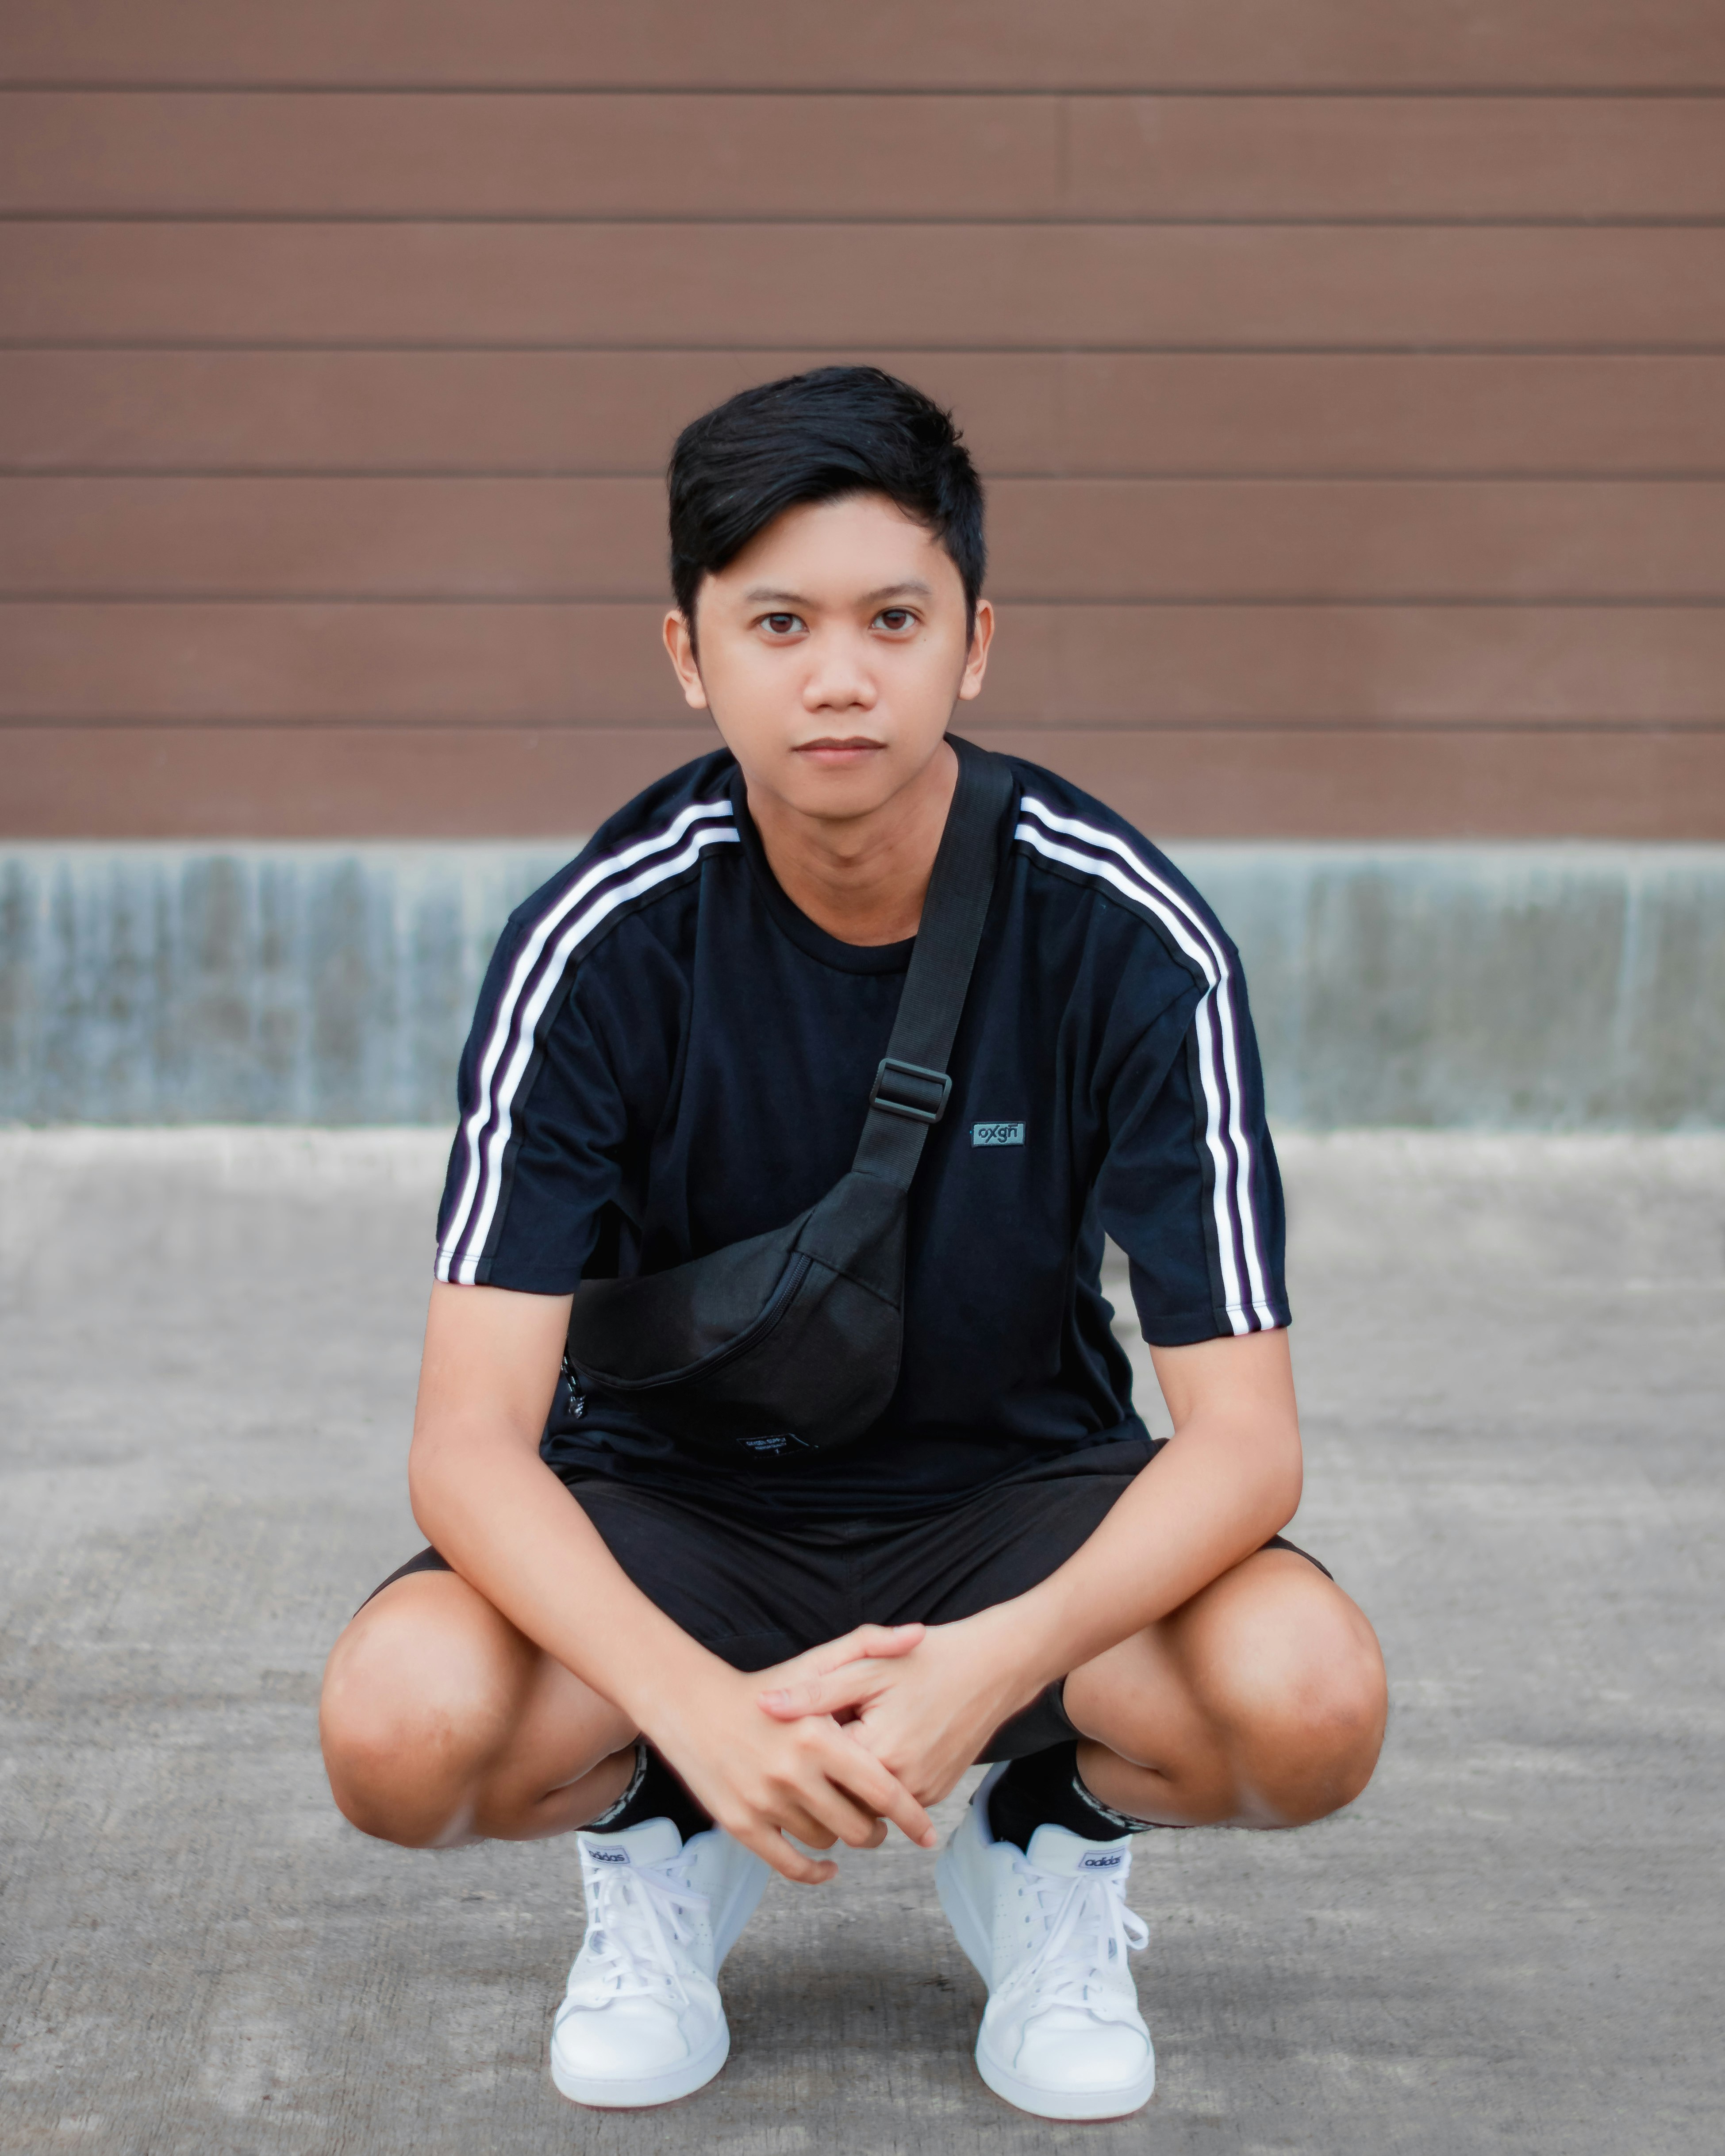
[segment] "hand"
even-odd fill
[[[999,1726],[1034,1699],[1042,1680],[1031,1673],[1003,1605],[956,1623],[927,1627],[921,1643],[887,1657],[836,1661],[785,1682],[783,1671],[771,1673],[781,1681],[757,1694],[763,1712],[786,1723],[804,1717],[856,1717],[845,1725],[850,1736],[889,1768],[897,1781],[925,1806],[946,1797]]]
[[[922,1644],[925,1627],[868,1625],[767,1671],[746,1674],[725,1670],[652,1717],[648,1733],[715,1820],[789,1880],[820,1884],[836,1875],[836,1865],[809,1857],[784,1839],[790,1835],[814,1849],[829,1848],[836,1840],[856,1848],[879,1846],[890,1820],[921,1846],[933,1847],[937,1834],[922,1806],[882,1762],[831,1715],[809,1710],[794,1719],[777,1718],[761,1711],[760,1689],[801,1691],[855,1662],[889,1668]]]

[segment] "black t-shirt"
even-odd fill
[[[889,1517],[953,1498],[1036,1460],[1144,1435],[1098,1278],[1105,1229],[1125,1250],[1145,1337],[1166,1346],[1286,1325],[1281,1198],[1238,955],[1201,900],[1164,857],[1112,813],[1053,774],[1018,762],[1019,803],[1003,824],[1000,875],[951,1060],[952,1097],[928,1138],[911,1196],[903,1368],[886,1416],[849,1448],[716,1466],[652,1434],[619,1403],[561,1385],[542,1449],[561,1471],[599,1472],[779,1517]],[[488,972],[459,1074],[459,1118],[439,1220],[439,1278],[540,1293],[566,1294],[581,1278],[656,1271],[783,1224],[820,1197],[850,1166],[876,1065],[886,1052],[912,943],[862,948],[833,939],[789,902],[767,865],[733,758],[720,751],[670,774],[608,820],[578,858],[512,914]]]

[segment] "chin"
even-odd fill
[[[870,785],[859,780],[832,785],[807,784],[786,789],[784,797],[796,811],[812,816],[840,821],[870,815],[891,799],[896,788],[877,780]]]
[[[824,814],[863,814],[888,800],[903,782],[901,759],[884,747],[855,757],[830,759],[793,751],[780,762],[781,793],[798,808]]]

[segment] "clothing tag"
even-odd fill
[[[811,1449],[805,1441],[793,1433],[787,1431],[755,1438],[747,1438],[737,1440],[746,1448],[759,1455],[777,1455],[793,1449],[801,1450]]]
[[[975,1122],[971,1127],[972,1143],[976,1147],[1022,1146],[1024,1142],[1025,1124],[1021,1122]]]

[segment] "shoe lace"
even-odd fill
[[[1148,1926],[1127,1906],[1119,1876],[1083,1872],[1070,1877],[1042,1871],[1021,1856],[1014,1859],[1013,1871],[1034,1898],[1045,1928],[1040,1945],[1012,1974],[997,1996],[1008,1997],[1023,2011],[1034,1994],[1036,2012],[1054,2005],[1070,2006],[1106,2019],[1123,2018],[1129,2010],[1126,1995],[1106,1980],[1106,1971],[1123,1967],[1127,1952],[1141,1950],[1148,1944]]]
[[[586,1884],[590,1922],[580,1970],[584,1989],[590,1985],[609,1997],[654,1994],[685,2005],[688,2004],[681,1949],[695,1939],[696,1917],[710,1907],[710,1897],[694,1890],[675,1862],[662,1866],[591,1866]]]

